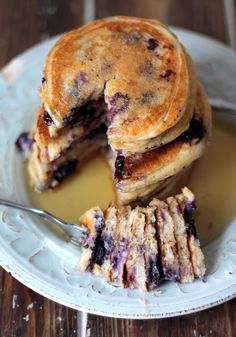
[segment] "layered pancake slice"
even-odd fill
[[[176,246],[178,254],[179,262],[179,272],[180,282],[183,283],[188,282],[192,282],[194,278],[194,274],[193,267],[191,260],[191,253],[189,249],[189,237],[187,231],[186,225],[182,214],[182,210],[180,208],[177,198],[170,197],[166,200],[169,208],[169,211],[173,220],[175,230],[174,233],[176,240]]]
[[[111,276],[111,280],[115,285],[123,287],[127,285],[126,274],[126,264],[128,253],[128,249],[132,235],[131,229],[132,221],[131,210],[130,206],[124,206],[126,207],[118,208],[117,215],[116,237],[115,238],[114,248],[111,254],[111,261],[112,267]]]
[[[131,215],[132,220],[131,225],[131,235],[128,247],[128,254],[126,264],[127,282],[130,288],[139,288],[143,290],[147,289],[146,279],[147,277],[146,273],[145,252],[145,236],[144,236],[146,220],[144,215],[139,207],[132,210]]]
[[[211,112],[204,92],[198,83],[198,90],[196,100],[196,104],[193,117],[189,124],[189,128],[173,141],[163,146],[143,153],[138,153],[125,157],[121,152],[117,156],[114,165],[115,169],[114,173],[115,185],[117,189],[117,193],[121,204],[125,204],[137,200],[142,202],[160,192],[164,186],[168,187],[170,182],[171,185],[178,179],[177,175],[181,173],[184,169],[201,156],[211,136]]]
[[[132,203],[146,203],[155,195],[165,196],[170,193],[171,187],[176,187],[180,178],[180,173],[202,154],[210,138],[211,132],[211,110],[204,91],[197,80],[192,60],[174,34],[166,27],[158,21],[132,17],[116,16],[95,21],[62,36],[48,54],[44,63],[42,85],[40,89],[41,105],[34,128],[34,141],[30,155],[28,167],[33,187],[38,190],[54,187],[69,174],[77,168],[79,163],[100,148],[109,147],[114,159],[111,165],[119,203],[125,205]]]
[[[195,208],[195,201],[192,192],[185,187],[180,194],[174,197],[169,197],[165,202],[154,198],[148,206],[135,208],[110,206],[105,212],[105,219],[103,224],[102,212],[98,213],[99,208],[94,208],[83,216],[83,226],[87,223],[91,231],[84,243],[80,263],[82,271],[89,270],[115,285],[124,287],[137,288],[144,290],[153,290],[157,288],[162,280],[178,281],[182,283],[191,282],[196,278],[203,279],[206,270],[204,259],[196,233],[196,229],[192,217],[192,213]],[[99,230],[94,230],[95,226]]]
[[[86,138],[90,138],[93,133],[99,131],[105,133],[107,128],[106,125],[106,112],[107,108],[103,98],[95,102],[93,101],[88,102],[87,104],[76,111],[77,114],[69,119],[66,126],[61,129],[58,129],[52,126],[42,103],[37,115],[36,124],[34,128],[34,139],[40,149],[42,162],[51,162],[57,159],[61,154],[64,151],[77,141],[81,141]]]
[[[109,123],[108,137],[111,147],[116,151],[140,152],[152,146],[159,146],[165,142],[170,142],[185,130],[192,114],[196,83],[196,79],[191,60],[174,34],[166,27],[157,21],[131,17],[118,16],[98,20],[78,29],[65,34],[55,45],[48,54],[43,68],[43,82],[40,90],[41,100],[54,128],[63,128],[79,108],[84,106],[88,101],[97,100],[103,95],[108,107],[108,117]]]
[[[134,205],[138,204],[145,205],[150,201],[153,196],[158,196],[158,198],[163,199],[174,193],[177,193],[180,188],[186,183],[191,172],[192,166],[191,164],[186,168],[184,168],[179,172],[163,180],[155,182],[149,185],[139,188],[129,191],[125,191],[125,192],[121,189],[117,189],[116,192],[119,203],[123,205],[130,204]]]
[[[149,206],[154,207],[155,211],[156,219],[156,225],[157,229],[158,241],[160,248],[161,261],[162,273],[163,277],[167,280],[178,281],[180,280],[179,275],[179,258],[178,253],[176,247],[176,242],[174,224],[172,219],[168,211],[168,208],[165,202],[163,202],[157,199],[153,199]]]
[[[95,102],[91,102],[82,109],[80,109],[80,116],[79,120],[74,117],[69,121],[67,126],[59,130],[52,127],[48,121],[49,118],[45,112],[42,104],[37,115],[37,120],[30,137],[33,138],[30,152],[28,156],[28,169],[30,174],[31,182],[35,189],[39,191],[49,188],[55,187],[59,183],[66,177],[76,170],[77,167],[94,152],[106,146],[106,138],[105,133],[107,128],[105,123],[106,119],[104,101]]]
[[[196,208],[195,198],[192,192],[188,188],[183,188],[182,194],[176,196],[176,200],[178,204],[180,212],[180,217],[182,217],[182,221],[184,220],[188,237],[188,245],[190,254],[190,258],[192,263],[194,275],[197,278],[203,279],[206,269],[205,265],[204,256],[200,247],[200,242],[198,238],[196,228],[192,216],[193,212]]]
[[[118,226],[117,221],[118,213],[117,209],[115,205],[111,205],[105,210],[104,214],[104,218],[105,226],[102,232],[101,239],[104,242],[103,249],[101,252],[101,256],[103,253],[103,258],[100,260],[104,263],[100,264],[96,263],[95,262],[93,270],[94,274],[103,278],[107,281],[111,281],[112,267],[112,254],[115,247],[116,242],[118,242],[117,234],[117,228]]]
[[[79,220],[82,225],[88,228],[90,234],[84,239],[83,246],[85,248],[80,260],[79,266],[82,271],[89,270],[93,270],[95,263],[103,264],[103,258],[100,257],[100,250],[103,245],[101,238],[102,231],[105,226],[104,219],[104,215],[102,211],[99,207],[94,207],[86,212],[81,216]]]
[[[145,246],[145,250],[144,255],[145,253],[146,275],[146,283],[149,290],[153,290],[158,287],[161,279],[161,272],[159,269],[161,264],[160,261],[160,252],[157,248],[161,249],[158,243],[156,224],[156,217],[155,212],[152,207],[146,206],[148,207],[142,208],[142,211],[145,216],[145,221],[146,219],[144,238]]]
[[[89,158],[89,156],[102,148],[106,145],[106,140],[103,133],[101,134],[96,134],[96,142],[91,134],[91,138],[88,137],[84,139],[79,140],[71,144],[69,148],[62,152],[58,158],[50,162],[50,161],[45,162],[42,158],[42,151],[38,145],[34,142],[31,149],[31,153],[28,162],[28,169],[30,174],[30,178],[31,184],[37,191],[41,191],[48,188],[52,188],[61,183],[64,179],[75,171],[79,166],[82,163]]]

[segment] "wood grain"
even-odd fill
[[[236,325],[234,321],[236,314],[236,300],[233,300],[227,303],[205,311],[189,315],[172,318],[156,320],[133,320],[113,319],[96,316],[90,316],[88,324],[90,331],[92,337],[118,337],[122,336],[129,337],[171,337],[175,336],[188,337],[231,337],[236,336]]]
[[[0,337],[20,336],[27,336],[32,337],[41,336],[43,337],[56,336],[60,337],[65,336],[76,336],[76,326],[77,312],[58,304],[45,298],[19,283],[9,274],[0,269]]]
[[[135,0],[117,1],[103,0],[97,0],[97,9],[96,13],[97,17],[100,17],[112,15],[131,15],[150,18],[157,19],[167,24],[181,27],[203,33],[225,42],[228,42],[228,35],[226,30],[225,21],[224,8],[222,0],[177,0],[158,0],[160,1],[152,0],[139,1]]]
[[[34,1],[27,0],[20,2],[20,6],[17,7],[17,10],[14,10],[15,5],[15,1],[11,0],[7,1],[2,0],[0,3],[0,26],[1,30],[0,39],[0,45],[1,49],[0,58],[0,67],[1,67],[14,56],[38,42],[40,38],[40,33],[37,28],[37,21],[35,20],[36,10],[36,5]]]
[[[8,0],[0,0],[0,45],[1,49],[0,58],[0,67],[4,65],[13,57],[45,38],[77,27],[82,24],[82,1],[71,1],[68,7],[65,1],[36,1],[30,0],[18,1]],[[76,311],[65,307],[47,299],[37,294],[21,284],[10,275],[0,268],[0,337],[25,337],[76,336],[77,332],[76,328],[77,315]]]
[[[37,16],[38,26],[43,38],[45,38],[60,33],[77,28],[83,24],[83,1],[81,0],[61,1],[63,0],[37,0]]]
[[[96,317],[90,318],[89,324],[94,327],[91,330],[91,336],[96,337],[106,337],[110,336],[115,337],[125,336],[130,337],[174,337],[172,336],[191,337],[232,337],[236,335],[236,328],[231,319],[229,314],[229,310],[233,311],[235,309],[236,301],[232,301],[212,309],[198,313],[185,316],[156,320],[150,320],[146,321],[142,320],[138,321],[124,320],[119,320]],[[99,327],[103,326],[102,332],[98,333]]]
[[[83,5],[82,0],[75,0],[67,2],[60,0],[25,0],[21,1],[7,0],[0,0],[0,26],[1,30],[0,39],[0,46],[1,50],[0,57],[0,68],[12,58],[33,45],[51,36],[79,27],[83,22]]]
[[[26,0],[22,1],[6,0],[0,0],[0,45],[1,49],[0,58],[0,67],[7,63],[10,59],[39,41],[53,35],[78,27],[83,21],[83,7],[82,0]],[[76,311],[55,303],[39,295],[22,285],[0,267],[0,337],[27,337],[76,336]],[[186,337],[231,337],[236,336],[236,299],[227,303],[205,311],[181,317],[157,320],[125,320],[106,318],[89,314],[87,336],[96,337]],[[122,14],[156,18],[166,23],[194,30],[214,37],[227,43],[229,41],[225,23],[223,0],[144,0],[121,0],[117,1],[107,0],[96,0],[97,17]]]

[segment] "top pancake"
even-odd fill
[[[194,87],[195,77],[194,72],[183,48],[176,38],[167,28],[157,21],[130,17],[111,17],[95,21],[85,26],[66,34],[59,40],[48,54],[44,67],[43,76],[44,80],[40,92],[44,108],[52,118],[55,127],[60,128],[65,126],[69,116],[75,112],[79,114],[79,107],[92,100],[96,100],[104,95],[105,100],[108,105],[108,118],[110,123],[108,131],[108,139],[111,144],[142,142],[166,134],[167,130],[175,130],[173,137],[168,136],[168,142],[177,136],[175,127],[176,123],[179,128],[179,134],[187,128],[185,114],[191,115],[191,106],[189,102],[194,101]],[[192,116],[188,117],[187,125]],[[114,144],[113,149],[119,149]]]

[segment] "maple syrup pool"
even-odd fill
[[[197,202],[196,223],[198,234],[203,245],[215,239],[227,226],[236,215],[236,128],[229,120],[225,121],[216,119],[213,122],[213,130],[212,141],[201,158],[194,165],[190,176],[188,185],[196,196]],[[79,174],[75,174],[68,178],[58,187],[53,190],[45,191],[41,193],[34,192],[29,186],[28,177],[26,177],[28,193],[32,204],[36,207],[42,208],[70,222],[77,222],[80,215],[91,207],[98,205],[103,209],[107,207],[110,201],[115,200],[115,191],[113,187],[111,172],[105,157],[101,154],[97,154],[80,168]]]

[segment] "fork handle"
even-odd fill
[[[70,238],[74,241],[76,241],[76,236],[74,232],[79,231],[82,235],[86,233],[86,231],[84,227],[76,224],[72,224],[64,221],[58,217],[53,215],[45,210],[34,208],[4,199],[0,199],[0,205],[4,205],[9,207],[26,211],[37,215],[58,225],[64,230],[66,234],[70,236]]]
[[[14,202],[3,199],[0,199],[0,204],[3,205],[13,208],[20,209],[31,213],[36,214],[42,217],[46,217],[45,216],[46,211],[39,209],[34,208],[24,205]]]

